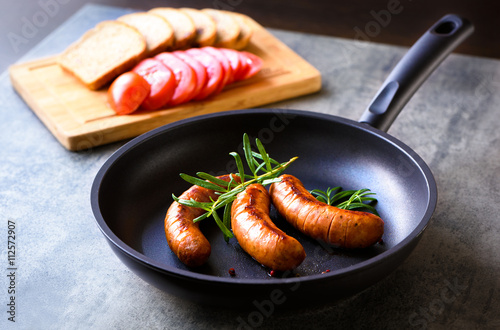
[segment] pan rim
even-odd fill
[[[437,204],[437,188],[435,179],[429,167],[420,156],[407,145],[391,135],[366,124],[329,114],[303,110],[272,108],[253,108],[255,109],[232,110],[192,117],[164,125],[147,132],[127,142],[117,150],[102,164],[93,181],[90,194],[91,206],[96,222],[100,230],[109,242],[134,261],[163,274],[180,278],[186,280],[224,284],[247,285],[264,285],[289,284],[345,277],[362,270],[366,271],[380,263],[392,255],[396,255],[409,244],[420,237],[428,225]],[[417,226],[400,242],[391,248],[371,258],[348,267],[332,270],[328,273],[286,278],[274,277],[263,279],[244,279],[232,277],[223,277],[199,273],[174,267],[157,261],[137,251],[124,242],[113,232],[100,212],[99,199],[100,184],[111,166],[129,151],[152,139],[166,131],[196,122],[219,117],[255,114],[267,114],[276,113],[277,111],[281,113],[316,118],[340,123],[370,133],[383,139],[402,151],[418,165],[426,180],[428,192],[428,197],[426,210]]]

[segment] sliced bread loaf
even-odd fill
[[[160,7],[149,10],[149,14],[150,13],[161,16],[169,22],[172,27],[174,31],[174,42],[173,49],[184,49],[190,47],[194,40],[196,36],[196,30],[195,25],[191,18],[185,13],[178,9],[167,7]]]
[[[118,18],[117,20],[130,25],[137,29],[145,38],[147,47],[147,56],[152,56],[158,53],[166,50],[173,45],[174,39],[174,33],[173,29],[168,21],[160,16],[144,12],[137,12],[135,13],[127,14]]]
[[[234,48],[237,40],[240,33],[240,27],[234,17],[226,12],[219,10],[208,8],[202,9],[202,11],[208,14],[215,20],[217,27],[217,35],[216,40],[214,46],[217,47]]]
[[[234,45],[234,49],[240,50],[245,48],[248,44],[250,40],[253,33],[253,29],[250,22],[250,18],[243,14],[232,12],[226,12],[233,16],[239,25],[240,29],[240,32]]]
[[[71,45],[59,56],[58,61],[61,67],[71,73],[90,89],[96,90],[102,87],[121,73],[131,68],[141,59],[146,55],[146,40],[138,30],[125,23],[116,21],[105,21],[98,24],[92,29],[88,31],[78,40]]]
[[[196,37],[193,46],[197,47],[210,46],[214,44],[216,37],[216,24],[212,17],[206,13],[200,10],[191,8],[181,8],[180,10],[187,14],[193,21],[195,25],[196,31]]]

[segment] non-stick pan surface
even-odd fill
[[[334,300],[359,292],[383,278],[396,268],[413,250],[430,219],[436,204],[437,194],[436,184],[429,169],[422,159],[406,145],[382,131],[366,124],[333,116],[304,111],[273,109],[250,109],[213,114],[184,120],[158,128],[129,142],[112,155],[96,176],[91,194],[92,207],[99,226],[112,248],[122,261],[144,280],[166,291],[190,300],[213,305],[237,306],[254,304],[260,301],[271,301],[277,304],[286,300],[288,306],[308,304]],[[203,221],[201,227],[212,245],[212,253],[206,265],[195,269],[188,268],[180,262],[167,245],[163,225],[166,210],[172,201],[171,194],[179,195],[190,186],[179,177],[179,173],[195,174],[198,170],[215,174],[235,172],[236,168],[229,151],[242,152],[241,145],[243,133],[261,139],[271,157],[283,162],[295,156],[300,157],[287,169],[287,173],[295,175],[310,189],[340,186],[344,189],[368,188],[377,194],[377,209],[385,223],[383,242],[363,250],[349,251],[330,247],[313,240],[296,231],[272,209],[271,216],[277,225],[302,243],[307,253],[305,261],[294,271],[271,277],[267,271],[242,250],[235,239],[225,242],[220,231],[210,218]],[[237,276],[231,276],[227,271],[234,267]]]
[[[162,278],[176,277],[187,295],[198,296],[213,284],[246,287],[254,284],[268,289],[278,282],[301,283],[305,290],[298,290],[300,296],[312,293],[316,295],[328,286],[336,284],[335,278],[343,278],[349,274],[355,274],[348,287],[335,288],[334,292],[348,291],[352,287],[361,288],[375,280],[399,264],[400,255],[409,252],[408,245],[413,245],[427,224],[436,203],[436,187],[430,171],[423,161],[411,149],[387,134],[367,126],[341,118],[309,112],[273,109],[254,109],[205,116],[179,122],[152,131],[131,142],[111,157],[98,174],[94,205],[99,211],[97,219],[102,230],[121,255],[138,264],[139,270],[140,274],[157,271],[160,278],[154,285],[163,286]],[[182,264],[168,247],[163,227],[166,210],[172,201],[171,194],[179,195],[190,186],[179,177],[179,173],[193,174],[200,170],[215,174],[233,171],[235,165],[229,151],[239,151],[243,133],[260,138],[271,156],[280,161],[285,161],[296,155],[300,158],[286,171],[301,179],[308,189],[340,186],[345,189],[369,188],[377,194],[377,208],[386,225],[382,243],[361,251],[346,251],[325,246],[297,232],[272,209],[273,218],[278,226],[299,240],[304,245],[308,258],[291,274],[283,274],[287,279],[271,278],[266,270],[245,253],[233,238],[228,245],[211,219],[205,220],[202,227],[212,245],[212,254],[207,264],[199,269],[191,269]],[[321,291],[306,289],[306,282],[315,283]],[[228,272],[233,267],[238,275],[231,277]],[[247,299],[254,295],[235,295]],[[230,289],[231,295],[240,290]]]

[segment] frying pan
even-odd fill
[[[441,61],[473,31],[473,27],[467,20],[455,15],[447,15],[434,24],[414,45],[393,70],[358,122],[334,116],[304,111],[277,109],[252,109],[222,112],[183,120],[147,132],[124,145],[107,160],[97,174],[91,190],[91,205],[98,225],[114,252],[130,269],[147,282],[167,292],[192,301],[213,306],[257,308],[262,305],[309,306],[350,296],[363,290],[384,278],[406,259],[417,244],[430,220],[437,202],[437,187],[430,169],[416,153],[403,143],[386,133],[396,116],[419,86]],[[204,266],[191,269],[182,264],[168,247],[163,227],[163,221],[173,193],[178,196],[191,185],[179,178],[179,173],[194,174],[201,170],[215,175],[237,171],[229,152],[236,151],[242,154],[242,137],[244,133],[261,140],[271,157],[279,161],[286,161],[295,156],[299,157],[285,172],[296,176],[310,189],[340,186],[344,189],[369,188],[377,194],[377,209],[385,224],[383,242],[366,249],[351,251],[336,249],[304,236],[289,225],[271,208],[271,217],[280,228],[300,241],[306,250],[307,258],[296,270],[273,276],[241,249],[235,239],[225,242],[221,232],[211,219],[203,220],[200,227],[212,244],[212,254]],[[234,268],[236,276],[228,275],[229,268]]]

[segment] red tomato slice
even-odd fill
[[[240,57],[237,51],[232,49],[224,48],[220,48],[220,50],[228,60],[232,69],[232,75],[229,80],[228,83],[232,83],[232,82],[236,81],[236,77],[239,75],[242,68],[241,62],[240,61]]]
[[[182,60],[175,56],[170,53],[161,53],[155,56],[155,58],[161,61],[165,65],[172,70],[175,76],[176,80],[176,87],[172,98],[168,105],[173,106],[181,104],[187,102],[193,98],[196,85],[196,74],[192,68]]]
[[[238,55],[240,63],[240,68],[239,72],[235,76],[235,81],[243,80],[250,70],[250,66],[248,62],[248,57],[241,52],[239,50]]]
[[[183,51],[174,51],[172,54],[176,56],[185,62],[193,68],[196,74],[197,80],[195,90],[193,93],[195,98],[199,94],[206,84],[208,79],[206,70],[204,66],[196,59],[192,56]]]
[[[147,110],[156,110],[167,104],[173,97],[176,86],[176,81],[173,72],[160,61],[151,57],[140,62],[132,71],[137,73],[145,79],[150,84],[151,88],[150,94],[148,96],[141,105],[141,108]]]
[[[222,52],[218,49],[213,47],[208,46],[206,47],[201,48],[202,51],[206,52],[211,55],[218,60],[221,64],[223,68],[223,77],[215,93],[216,94],[220,93],[222,90],[228,83],[232,78],[233,72],[232,73],[232,68],[229,61]]]
[[[143,102],[148,96],[151,90],[151,87],[147,80],[138,74],[131,71],[122,74],[114,80],[108,90],[107,94],[108,102],[111,108],[119,115],[129,114],[138,109]]]
[[[261,69],[263,64],[263,62],[261,58],[249,52],[245,51],[241,51],[240,54],[243,58],[243,59],[248,71],[245,73],[241,79],[247,79],[252,77],[258,73]]]
[[[204,99],[209,96],[214,94],[219,86],[223,76],[223,69],[221,63],[211,55],[196,48],[192,48],[185,51],[185,52],[193,57],[201,63],[205,67],[207,74],[208,81],[205,86],[195,98],[195,100],[200,100]]]

